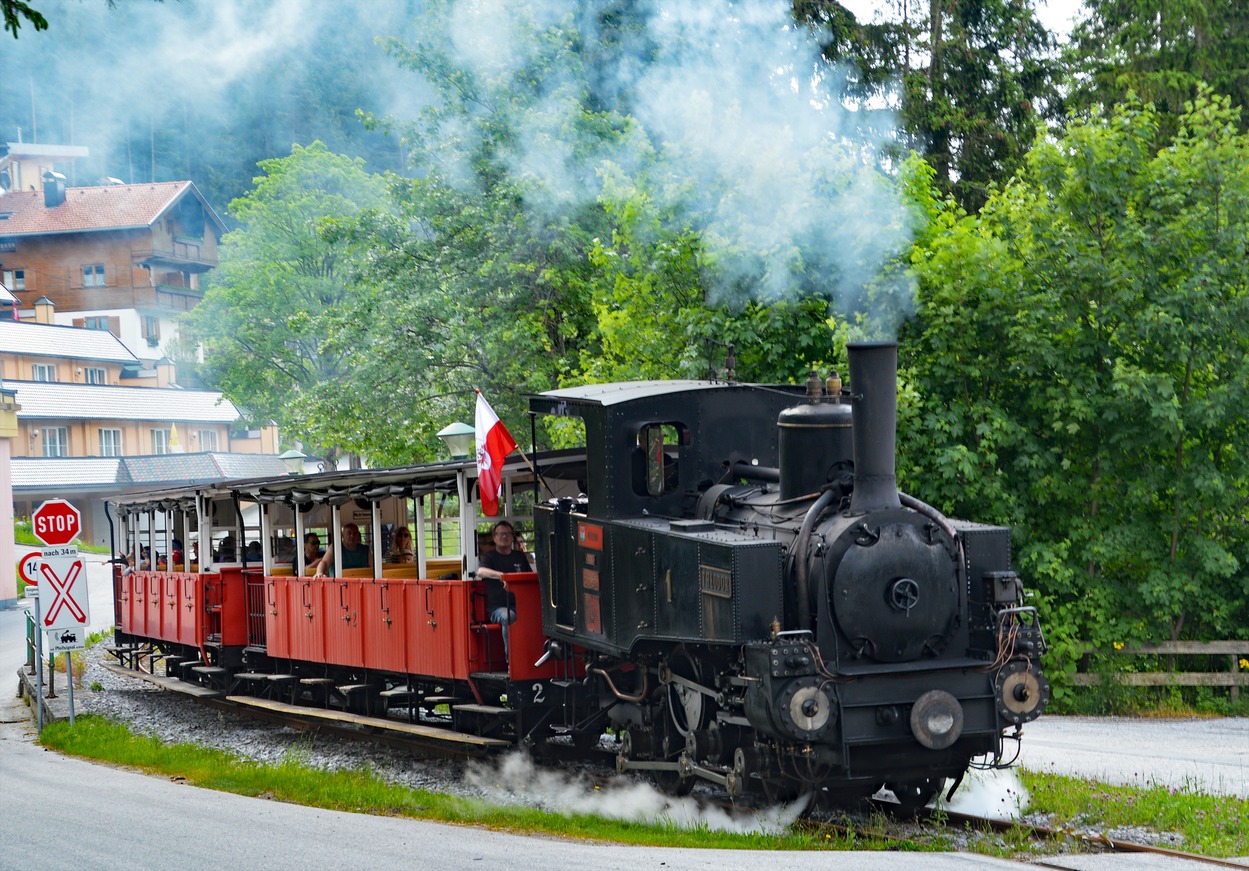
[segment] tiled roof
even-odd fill
[[[55,419],[134,420],[139,421],[229,423],[239,418],[238,409],[219,392],[181,389],[109,386],[23,381],[2,381],[0,386],[17,392],[16,401],[21,407],[18,419]]]
[[[88,487],[106,484],[129,483],[122,458],[11,458],[13,488]]]
[[[43,191],[11,191],[0,197],[0,217],[0,236],[14,236],[145,228],[151,225],[181,198],[189,193],[199,199],[208,215],[221,233],[225,226],[190,181],[121,185],[112,185],[66,188],[64,202],[52,208],[46,207]]]
[[[195,484],[243,478],[279,477],[288,474],[284,463],[278,456],[217,453],[155,455],[117,458],[12,458],[12,480],[14,491],[59,488],[65,491],[119,487]]]
[[[0,354],[4,353],[59,357],[92,361],[122,363],[137,363],[138,359],[119,339],[107,330],[90,330],[79,327],[41,324],[26,321],[18,322],[3,320],[0,324]]]

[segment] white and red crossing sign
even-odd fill
[[[28,571],[37,578],[32,582],[39,585],[41,604],[40,627],[48,631],[82,629],[89,625],[89,602],[84,566],[76,546],[70,543],[81,533],[81,518],[77,508],[60,498],[43,502],[32,515],[33,533],[46,545],[36,566],[28,555],[21,564],[24,579]]]

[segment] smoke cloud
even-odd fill
[[[105,175],[131,182],[191,178],[219,211],[245,190],[258,161],[321,138],[332,150],[364,156],[373,169],[407,169],[400,139],[364,130],[354,109],[399,119],[415,119],[436,99],[433,87],[386,56],[374,38],[388,35],[409,46],[429,40],[485,82],[523,83],[504,160],[526,186],[528,207],[548,218],[586,206],[644,176],[655,207],[701,233],[713,302],[731,305],[816,294],[846,313],[873,310],[883,319],[879,331],[889,335],[912,306],[914,289],[905,278],[881,279],[882,268],[909,246],[913,218],[892,180],[879,171],[881,148],[895,137],[893,120],[881,108],[845,107],[838,98],[841,73],[822,60],[817,36],[794,24],[787,0],[651,0],[647,2],[536,0],[459,0],[446,6],[420,0],[277,0],[106,4],[76,0],[42,0],[50,31],[24,31],[0,53],[0,139],[88,145],[93,156],[71,168],[71,183],[88,184]],[[609,146],[578,129],[579,110],[587,101],[613,112],[625,134]],[[441,132],[461,146],[474,131],[449,127]],[[431,11],[447,24],[440,35],[427,26]],[[470,180],[464,165],[448,168],[448,177]],[[553,39],[554,27],[576,39]]]
[[[805,809],[806,800],[757,811],[730,812],[692,797],[677,798],[662,793],[649,784],[635,779],[620,777],[601,785],[571,773],[540,768],[524,753],[511,753],[497,763],[472,763],[466,774],[466,781],[492,801],[509,804],[519,804],[561,814],[586,814],[617,820],[667,824],[686,829],[705,827],[709,830],[742,833],[783,833]]]
[[[739,305],[747,296],[766,302],[810,293],[828,297],[845,312],[864,310],[870,286],[887,318],[880,331],[890,335],[913,306],[914,288],[906,278],[880,279],[882,268],[909,246],[914,218],[895,185],[879,170],[882,148],[894,138],[894,120],[881,110],[857,111],[842,105],[837,96],[844,73],[823,62],[816,36],[793,23],[790,3],[772,0],[641,3],[640,27],[614,37],[613,51],[595,54],[593,71],[579,69],[584,52],[551,57],[542,29],[554,21],[577,30],[586,45],[600,41],[594,4],[570,22],[565,3],[492,1],[456,5],[446,51],[483,81],[506,81],[541,60],[543,93],[516,126],[516,142],[507,154],[513,174],[536,180],[528,204],[537,211],[551,212],[604,195],[603,179],[627,182],[646,167],[656,208],[685,217],[701,234],[719,275],[712,302]],[[623,146],[604,154],[599,143],[578,141],[569,121],[577,103],[578,84],[610,96],[639,125]],[[469,178],[470,172],[450,167],[450,177]]]

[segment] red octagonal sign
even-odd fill
[[[81,531],[81,519],[79,510],[67,501],[60,499],[51,499],[41,504],[32,514],[33,534],[47,546],[68,545],[77,538]]]

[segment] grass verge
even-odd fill
[[[72,728],[64,721],[47,726],[39,739],[43,745],[71,755],[114,763],[210,789],[333,810],[415,818],[455,824],[468,824],[521,833],[540,833],[568,838],[675,847],[766,850],[871,849],[862,839],[848,841],[798,827],[782,834],[738,834],[711,830],[706,827],[680,828],[673,824],[621,822],[590,815],[562,815],[521,806],[495,805],[480,800],[434,793],[387,783],[373,773],[362,770],[327,772],[307,766],[296,753],[279,764],[256,763],[224,752],[187,744],[168,745],[151,736],[134,735],[125,727],[94,715],[83,715]]]
[[[1113,786],[1087,779],[1023,771],[1022,780],[1031,793],[1030,812],[1048,813],[1071,829],[1093,828],[1106,832],[1118,829],[1146,829],[1152,832],[1179,834],[1184,839],[1173,848],[1214,857],[1249,856],[1249,801],[1235,797],[1211,795],[1188,787],[1174,788],[1160,787],[1144,788]],[[1122,835],[1121,840],[1139,840],[1131,835]]]
[[[51,723],[41,734],[41,744],[71,755],[114,763],[210,789],[333,810],[413,818],[516,832],[648,846],[790,851],[807,850],[969,850],[1003,856],[1036,855],[1022,828],[1015,836],[999,834],[978,840],[954,827],[913,835],[902,834],[882,819],[878,825],[852,825],[844,833],[803,821],[780,833],[733,834],[698,825],[689,829],[662,820],[652,823],[619,821],[588,814],[561,814],[518,805],[497,805],[481,800],[429,792],[389,783],[368,770],[328,772],[309,766],[300,752],[293,752],[279,764],[260,763],[193,744],[168,745],[151,736],[132,734],[126,727],[94,715],[82,715],[73,728],[66,722]],[[1084,779],[1024,771],[1021,776],[1032,797],[1029,812],[1052,815],[1052,826],[1076,831],[1130,829],[1176,833],[1184,839],[1175,848],[1217,857],[1249,854],[1249,801],[1184,789],[1115,787]]]

